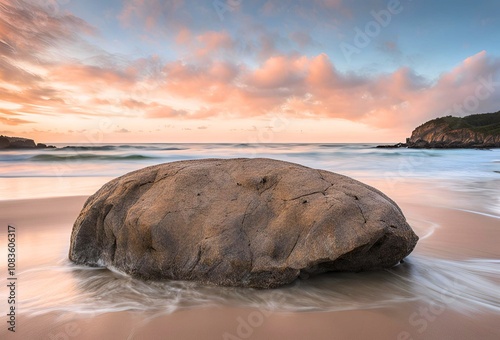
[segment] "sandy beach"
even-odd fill
[[[0,340],[206,340],[365,340],[500,340],[500,46],[496,32],[500,24],[500,1],[327,0],[293,1],[260,0],[162,1],[0,0]]]
[[[461,309],[455,305],[457,295],[452,292],[454,287],[441,287],[446,290],[434,299],[396,302],[383,306],[334,311],[285,311],[227,303],[186,307],[170,311],[124,310],[110,308],[109,313],[102,309],[53,309],[50,303],[36,310],[28,302],[28,310],[23,310],[24,298],[66,293],[51,291],[43,269],[52,263],[69,266],[65,260],[72,224],[87,197],[73,197],[4,201],[0,202],[0,224],[4,226],[10,224],[16,226],[18,247],[19,298],[16,333],[7,332],[4,325],[1,330],[2,338],[33,339],[255,339],[348,339],[360,338],[381,339],[498,339],[500,332],[497,327],[500,320],[500,313],[487,308]],[[414,230],[422,237],[416,249],[404,266],[412,263],[412,257],[431,256],[437,259],[459,261],[470,259],[500,260],[500,254],[497,242],[500,237],[497,217],[454,209],[434,207],[400,197],[400,204],[410,223],[425,220],[432,223],[413,223]],[[370,279],[360,274],[358,280],[365,280],[363,285],[352,287],[352,296],[362,292],[370,294]],[[68,295],[78,293],[78,275],[64,285]],[[38,286],[26,272],[43,268],[35,274],[40,281]],[[6,249],[5,227],[1,229],[1,249]],[[377,290],[371,295],[372,303],[377,301]],[[485,291],[482,296],[487,299],[490,292]],[[6,317],[2,315],[2,325],[6,324]],[[2,285],[2,295],[6,294],[5,285]],[[498,307],[498,299],[490,304]],[[8,306],[2,301],[2,311]],[[413,269],[402,267],[403,271]],[[2,273],[6,269],[2,263]]]

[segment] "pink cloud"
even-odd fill
[[[178,32],[176,36],[176,40],[175,40],[178,45],[183,45],[188,43],[192,38],[192,33],[188,28],[184,27],[178,31]]]
[[[184,110],[177,110],[165,105],[159,105],[156,107],[148,110],[146,114],[147,119],[148,118],[182,118],[182,117],[187,115],[187,112]]]
[[[70,84],[74,84],[78,87],[86,88],[88,90],[93,89],[97,90],[103,86],[111,86],[118,89],[127,89],[136,82],[136,74],[130,69],[126,71],[109,68],[90,65],[76,64],[65,64],[55,65],[50,68],[50,73],[47,77],[52,81]]]
[[[233,40],[230,35],[226,32],[222,31],[218,32],[214,31],[209,31],[204,33],[197,36],[196,39],[199,45],[199,46],[195,52],[195,54],[198,58],[202,58],[207,56],[212,57],[220,52],[227,51],[233,48],[234,44]]]
[[[213,116],[249,117],[278,113],[297,117],[318,117],[341,118],[368,123],[374,126],[385,127],[405,126],[409,128],[432,117],[441,115],[453,108],[453,104],[474,93],[479,85],[478,77],[498,76],[500,63],[483,52],[468,59],[449,72],[443,74],[435,81],[428,80],[417,74],[409,68],[400,68],[392,73],[369,77],[364,77],[350,73],[342,73],[337,70],[326,54],[321,54],[315,57],[295,56],[275,56],[268,59],[256,68],[224,62],[214,62],[203,65],[188,64],[180,62],[167,63],[164,68],[165,80],[161,87],[162,91],[175,97],[198,102],[199,109],[190,110],[187,114],[177,116],[185,118],[203,118]],[[499,96],[491,94],[491,98],[480,102],[475,112],[494,110],[499,106]],[[167,109],[167,116],[172,116]]]
[[[197,40],[202,43],[204,47],[208,48],[210,50],[217,50],[223,48],[229,48],[233,46],[233,40],[227,32],[223,32],[209,31],[197,36]]]
[[[13,118],[5,117],[0,115],[0,123],[7,125],[14,126],[20,125],[23,124],[32,123],[34,122],[23,119],[17,118]]]
[[[189,46],[195,57],[176,58],[166,61],[157,55],[119,62],[109,55],[110,60],[95,58],[92,65],[76,59],[63,61],[50,60],[48,51],[53,47],[68,41],[76,44],[81,41],[78,36],[92,31],[91,26],[76,17],[66,14],[56,17],[46,17],[45,26],[32,20],[43,16],[41,9],[16,7],[14,1],[2,1],[13,14],[8,16],[1,12],[0,25],[1,43],[0,80],[8,85],[0,91],[0,100],[19,105],[17,109],[0,108],[0,123],[7,125],[30,124],[31,115],[119,116],[154,119],[190,119],[252,117],[280,114],[296,118],[340,118],[385,128],[404,127],[409,129],[428,119],[445,114],[459,115],[499,110],[500,104],[499,83],[500,61],[483,51],[466,59],[454,68],[441,74],[437,79],[425,79],[410,68],[403,67],[387,74],[363,75],[339,71],[326,53],[308,56],[297,53],[278,53],[275,48],[278,37],[265,35],[262,30],[253,36],[260,39],[253,49],[262,59],[253,59],[258,65],[246,63],[244,59],[228,58],[224,52],[236,49],[236,43],[227,31],[192,32],[184,28],[176,36],[177,44]],[[151,28],[162,18],[158,13],[165,10],[165,6],[182,6],[183,1],[174,1],[167,4],[160,1],[130,0],[125,3],[121,16],[124,23],[132,23],[139,17],[148,18]],[[331,8],[342,7],[341,1],[322,1],[316,5]],[[308,41],[307,36],[297,36],[298,40]]]
[[[307,70],[307,62],[305,58],[291,58],[284,56],[276,56],[268,59],[261,65],[261,67],[253,71],[248,77],[247,83],[254,87],[263,89],[270,88],[277,88],[293,86],[297,82],[304,78],[304,74]]]
[[[68,13],[60,13],[57,15],[49,15],[43,8],[25,1],[2,0],[0,14],[0,35],[3,41],[4,51],[15,51],[16,58],[20,58],[40,61],[40,56],[33,53],[44,49],[53,48],[59,46],[64,43],[82,43],[77,34],[95,35],[97,30],[83,20],[75,16]]]
[[[154,0],[127,0],[123,2],[123,6],[118,16],[118,18],[123,26],[128,27],[133,27],[137,25],[143,25],[149,32],[161,25],[171,25],[170,27],[177,27],[183,22],[187,25],[187,18],[183,17],[179,17],[179,10],[184,4],[185,0],[172,0],[168,1]]]

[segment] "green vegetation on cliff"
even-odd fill
[[[493,113],[475,114],[468,116],[462,118],[458,117],[447,116],[439,118],[434,119],[425,123],[420,126],[431,124],[438,124],[440,125],[444,123],[447,124],[450,130],[466,129],[486,135],[494,135],[492,136],[500,135],[500,111]]]

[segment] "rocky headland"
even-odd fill
[[[112,267],[135,277],[147,280],[189,280],[219,285],[265,288],[276,287],[290,283],[296,279],[331,271],[357,271],[387,268],[396,265],[412,251],[418,239],[397,204],[378,190],[348,177],[291,163],[269,159],[202,159],[161,164],[132,172],[109,182],[87,200],[73,227],[69,255],[73,262],[86,265]]]
[[[37,143],[32,139],[17,137],[11,137],[0,135],[0,149],[24,149],[47,148],[55,148],[55,146],[52,146],[41,143]]]
[[[399,143],[395,145],[381,145],[380,148],[395,148],[399,147],[418,148],[496,148],[500,147],[500,111],[495,113],[476,114],[460,118],[460,117],[447,116],[431,120],[417,127],[412,133],[410,138],[407,138],[406,143]]]

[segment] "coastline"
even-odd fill
[[[452,300],[455,295],[440,294],[438,289],[432,299],[405,299],[376,307],[376,303],[354,306],[351,310],[325,311],[289,311],[257,306],[248,306],[229,303],[211,303],[185,307],[179,306],[173,310],[140,310],[124,306],[126,299],[115,301],[117,305],[109,306],[109,310],[66,306],[60,309],[50,306],[52,300],[48,297],[40,298],[40,307],[33,309],[33,304],[20,303],[15,336],[26,338],[51,338],[65,336],[70,339],[117,338],[153,338],[158,336],[187,339],[252,339],[275,338],[301,339],[307,336],[317,339],[331,339],[333,334],[338,338],[409,339],[436,339],[452,336],[456,339],[480,338],[493,339],[500,337],[500,331],[496,330],[500,311],[478,308],[474,313]],[[69,265],[66,258],[72,224],[87,196],[0,201],[0,224],[15,223],[18,231],[20,280],[27,285],[20,297],[34,297],[45,294],[57,295],[58,291],[50,291],[50,269],[56,273]],[[497,217],[449,208],[438,207],[423,203],[424,199],[415,200],[399,197],[398,203],[417,233],[422,237],[414,252],[407,260],[417,270],[421,256],[429,256],[439,261],[453,260],[457,263],[472,259],[500,260],[500,254],[496,242],[500,237]],[[382,282],[375,281],[362,283],[359,287],[352,287],[352,294],[365,294],[378,286],[388,290],[397,288],[384,278]],[[78,280],[83,277],[71,274],[64,284],[68,291],[79,290]],[[40,281],[38,286],[27,282],[30,270],[34,271]],[[415,285],[417,293],[426,287],[418,287],[419,282],[409,283]],[[0,331],[3,337],[7,331],[3,327]],[[51,244],[58,245],[60,249],[52,249]],[[359,280],[367,280],[367,276],[359,276]],[[445,191],[434,190],[437,196]],[[492,308],[499,302],[491,300]],[[6,239],[2,228],[2,242]],[[372,296],[373,301],[377,302],[378,296]],[[411,192],[407,182],[404,186]],[[44,266],[58,266],[62,268],[53,268]],[[7,338],[15,338],[10,333]],[[59,302],[66,298],[61,296]]]

